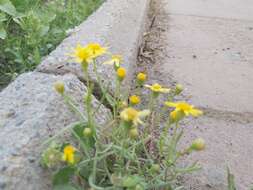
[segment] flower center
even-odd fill
[[[129,120],[132,121],[138,116],[138,111],[132,108],[129,108],[127,111],[127,115]]]
[[[191,110],[192,107],[188,104],[183,102],[181,103],[179,103],[177,107],[179,109],[183,111],[187,111]]]
[[[160,90],[162,87],[158,84],[154,84],[153,87],[154,90]]]

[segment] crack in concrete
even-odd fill
[[[99,82],[94,81],[90,81],[93,83],[94,87],[93,86],[93,91],[92,95],[105,107],[112,111],[113,108],[112,107],[106,100],[103,96],[103,94],[98,83]],[[42,73],[55,75],[59,75],[63,76],[67,74],[75,74],[71,72],[60,72],[60,73],[56,71],[36,71]],[[83,78],[76,75],[75,75],[81,83],[82,83],[86,86],[87,85],[87,81],[83,79]],[[110,95],[113,97],[113,96],[111,93]]]
[[[212,108],[200,107],[201,110],[203,110],[205,116],[209,117],[210,118],[214,118],[218,120],[232,121],[238,123],[242,124],[246,124],[253,123],[253,113],[251,112],[242,112],[244,113],[230,111],[226,111],[214,109]]]

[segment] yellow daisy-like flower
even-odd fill
[[[141,73],[138,73],[137,77],[138,81],[142,82],[146,81],[147,77],[148,76],[144,73],[140,72]]]
[[[128,122],[132,122],[136,127],[139,124],[144,124],[142,120],[141,119],[149,115],[150,113],[150,111],[148,110],[139,111],[131,107],[127,107],[129,108],[125,108],[120,114],[120,116],[122,120]]]
[[[74,50],[74,54],[73,56],[77,59],[75,60],[79,63],[84,63],[82,62],[88,63],[90,62],[92,58],[92,54],[90,50],[86,47],[80,46],[82,45],[77,45],[77,46]]]
[[[140,97],[136,95],[133,95],[129,97],[130,103],[134,105],[139,104],[141,100],[140,101]]]
[[[107,52],[107,48],[103,47],[98,43],[90,43],[85,47],[90,50],[92,55],[92,58],[96,58],[106,53]]]
[[[117,66],[115,67],[120,67],[120,65],[123,61],[123,59],[121,55],[112,55],[111,60],[104,62],[104,64],[113,65]]]
[[[62,159],[70,164],[74,164],[75,160],[74,159],[75,148],[73,146],[69,145],[68,145],[64,148],[63,153],[63,157]]]
[[[191,115],[195,117],[196,117],[203,114],[204,113],[200,110],[193,107],[195,106],[189,104],[185,102],[165,102],[165,106],[166,105],[169,107],[175,107],[174,113],[175,115],[175,113],[180,111],[184,113],[184,115],[188,116]]]
[[[163,88],[160,84],[156,83],[152,85],[145,85],[145,87],[146,87],[153,91],[153,92],[160,93],[169,93],[170,91],[170,89],[168,88]]]
[[[125,68],[121,67],[117,69],[117,75],[120,80],[123,80],[124,79],[126,75],[126,71]]]

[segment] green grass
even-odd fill
[[[15,79],[18,74],[32,70],[41,62],[42,57],[49,54],[67,35],[67,30],[78,25],[94,11],[101,4],[103,0],[21,0],[0,0],[0,89],[14,79]]]

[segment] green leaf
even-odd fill
[[[76,188],[69,184],[65,184],[63,185],[57,185],[53,187],[53,190],[78,190]]]
[[[2,23],[0,21],[0,39],[5,39],[7,35],[7,33]]]
[[[235,182],[234,175],[230,173],[229,167],[228,169],[227,167],[227,174],[228,186],[228,190],[236,190]]]
[[[10,15],[15,17],[17,14],[16,8],[15,7],[10,0],[0,0],[0,10]]]
[[[142,182],[142,178],[141,178],[138,176],[128,176],[124,177],[124,178],[122,182],[122,186],[125,187],[129,188],[134,187],[138,184]]]
[[[0,22],[3,22],[7,20],[5,13],[1,12],[0,13]]]
[[[70,180],[70,178],[74,175],[75,171],[75,168],[73,167],[68,166],[66,167],[65,167],[61,169],[54,175],[53,180],[53,185],[55,186],[68,184]]]
[[[40,37],[41,37],[45,36],[48,32],[50,28],[48,25],[42,25],[39,32]]]

